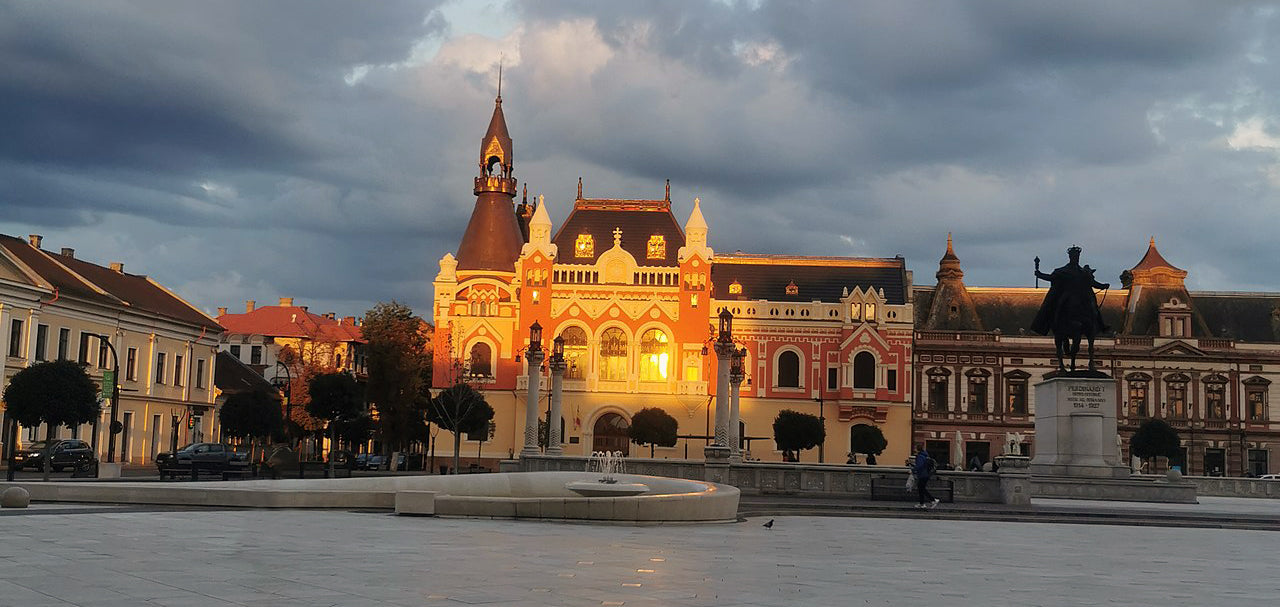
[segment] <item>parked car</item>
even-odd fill
[[[1259,480],[1265,480],[1280,481],[1280,474],[1267,474],[1261,476]]]
[[[218,443],[192,443],[176,451],[161,453],[156,456],[155,462],[161,476],[189,473],[194,462],[201,471],[207,471],[211,473],[222,472],[232,469],[248,468],[249,464],[247,452],[238,452],[231,446]]]
[[[51,469],[55,472],[60,472],[66,468],[74,467],[86,464],[92,465],[97,463],[97,459],[90,446],[86,441],[76,439],[53,440],[52,450]],[[46,441],[36,441],[22,449],[15,450],[13,457],[13,465],[15,470],[27,469],[42,470],[44,465],[44,453],[46,445]]]
[[[381,454],[369,454],[364,461],[364,465],[358,467],[368,470],[389,470],[389,457]],[[405,470],[406,456],[404,453],[399,453],[396,461],[398,470]]]

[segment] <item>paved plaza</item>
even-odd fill
[[[1277,534],[1270,532],[1171,528],[794,516],[778,517],[772,530],[761,527],[763,520],[707,525],[635,526],[398,517],[383,512],[155,509],[41,504],[0,517],[0,605],[29,607],[60,606],[404,606],[497,605],[563,606],[850,605],[1272,605],[1280,587]]]

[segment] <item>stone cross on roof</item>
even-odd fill
[[[620,246],[622,231],[619,227],[615,227],[613,232],[614,240],[614,246]]]

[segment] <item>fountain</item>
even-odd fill
[[[620,483],[615,475],[620,474],[625,474],[625,462],[621,451],[594,451],[587,462],[587,472],[601,474],[600,478],[595,481],[573,481],[565,484],[565,488],[584,496],[612,497],[637,495],[648,492],[649,486],[639,483]]]

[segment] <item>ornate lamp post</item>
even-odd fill
[[[115,454],[116,434],[122,430],[117,420],[119,395],[119,372],[117,352],[106,334],[97,335],[101,343],[107,346],[111,354],[113,363],[111,376],[110,419],[108,430],[109,436],[108,440],[107,463],[115,463]],[[104,380],[107,378],[104,373]]]
[[[561,444],[562,439],[560,425],[560,420],[562,416],[562,389],[563,377],[567,366],[564,357],[564,337],[557,336],[553,341],[553,348],[549,363],[551,374],[551,403],[548,418],[548,438],[547,455],[562,455],[563,451]]]
[[[732,340],[732,314],[725,308],[719,315],[719,331],[714,347],[718,362],[717,369],[717,379],[714,444],[704,448],[704,454],[707,459],[726,459],[729,455],[729,427],[730,362],[736,348]]]
[[[530,328],[529,344],[526,351],[526,358],[528,365],[528,385],[526,407],[526,425],[524,433],[525,443],[521,452],[522,456],[536,455],[540,454],[538,444],[538,404],[541,375],[541,364],[545,357],[545,353],[541,346],[542,334],[542,327],[535,321]]]
[[[279,368],[283,368],[285,372],[285,380],[281,382],[278,372],[273,379],[272,384],[281,391],[284,400],[285,410],[285,416],[283,428],[287,442],[292,449],[292,443],[290,439],[291,403],[291,389],[292,383],[291,372],[288,365],[277,359],[275,367]]]

